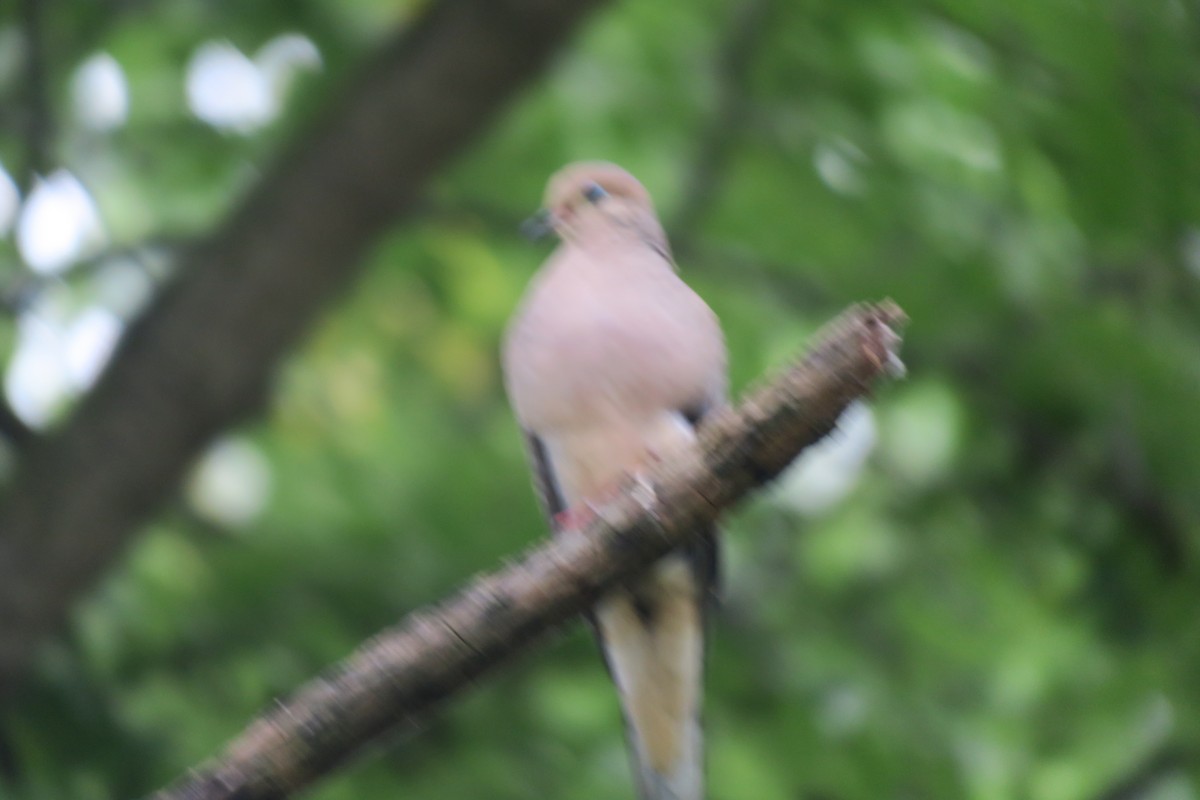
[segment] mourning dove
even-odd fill
[[[524,432],[541,503],[557,529],[578,526],[580,513],[629,475],[640,476],[653,462],[694,444],[697,421],[726,400],[726,354],[722,332],[714,312],[678,276],[661,226],[645,188],[627,171],[608,163],[579,163],[566,167],[549,180],[539,224],[558,235],[561,244],[533,279],[506,333],[503,358],[508,396]],[[641,576],[600,599],[591,616],[604,657],[619,691],[640,796],[649,800],[700,800],[704,793],[701,711],[705,610],[715,590],[717,571],[716,530],[710,527],[686,550],[670,554]]]

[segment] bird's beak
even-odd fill
[[[554,232],[556,221],[554,214],[548,210],[542,209],[521,224],[520,231],[525,237],[533,241],[542,239]]]

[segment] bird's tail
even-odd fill
[[[645,755],[634,751],[632,755],[639,797],[643,800],[702,800],[704,796],[704,784],[702,742],[702,735],[698,719],[693,721],[691,734],[692,744],[677,759],[676,763],[665,773],[650,764]]]
[[[595,609],[595,620],[607,663],[619,690],[640,797],[644,800],[702,800],[704,795],[703,740],[700,718],[704,653],[704,595],[708,587],[686,555],[669,556],[653,568],[635,587],[617,590],[602,600]]]

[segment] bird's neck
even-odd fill
[[[665,233],[657,219],[645,214],[631,215],[609,215],[602,219],[596,219],[575,231],[575,235],[570,237],[570,244],[594,255],[603,255],[607,261],[616,252],[643,252],[648,249],[660,255],[666,264],[673,266],[673,261]]]

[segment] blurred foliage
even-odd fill
[[[118,571],[77,609],[69,636],[45,651],[26,693],[0,714],[0,797],[113,799],[148,792],[212,753],[255,713],[392,621],[517,552],[542,532],[495,358],[504,320],[546,249],[519,240],[514,224],[537,205],[546,176],[567,160],[607,157],[641,176],[658,201],[689,279],[723,318],[736,390],[797,350],[816,327],[850,301],[892,296],[912,315],[905,351],[911,379],[882,391],[860,434],[874,443],[862,472],[835,459],[764,494],[731,516],[726,539],[725,604],[713,630],[706,710],[713,798],[1180,799],[1200,796],[1200,150],[1200,11],[1181,0],[765,2],[667,1],[624,4],[600,16],[555,68],[436,188],[428,214],[380,243],[367,273],[281,374],[271,415],[235,440],[232,494],[255,475],[270,496],[264,509],[222,515],[223,492],[195,486],[139,538]],[[57,4],[41,23],[47,79],[40,94],[28,83],[22,46],[28,27],[10,3],[0,15],[0,162],[27,189],[32,147],[20,120],[39,101],[51,122],[50,163],[73,171],[97,202],[108,243],[58,280],[32,278],[10,234],[0,244],[0,292],[51,295],[68,308],[123,307],[110,275],[133,264],[160,282],[172,247],[207,232],[328,96],[362,69],[363,55],[417,5],[372,0],[244,3],[164,1]],[[415,738],[321,784],[315,798],[630,797],[618,706],[592,642],[578,626],[457,702]],[[281,117],[253,133],[219,132],[190,114],[182,91],[187,62],[203,42],[225,39],[248,53],[286,32],[302,33],[318,47],[323,67],[296,80]],[[119,62],[129,86],[129,119],[106,133],[80,123],[69,90],[74,69],[101,50]],[[807,504],[803,494],[840,468],[847,492]],[[4,353],[17,347],[17,316],[38,313],[38,300],[0,320]]]

